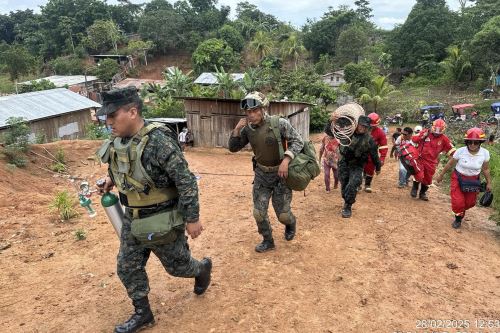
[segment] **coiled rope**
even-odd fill
[[[351,143],[351,138],[355,131],[358,123],[358,118],[363,115],[365,115],[365,111],[359,104],[355,103],[348,103],[337,108],[332,114],[330,118],[331,122],[331,131],[336,139],[337,138],[342,146],[349,146]]]

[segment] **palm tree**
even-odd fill
[[[214,74],[216,77],[218,82],[217,89],[217,93],[220,94],[222,93],[222,97],[225,98],[230,98],[231,94],[234,89],[238,88],[238,83],[234,81],[234,80],[231,74],[227,72],[226,73],[223,67],[220,68],[220,70],[215,66],[216,73]]]
[[[365,87],[359,88],[358,93],[360,95],[359,100],[361,104],[366,105],[372,103],[374,107],[374,112],[377,112],[377,109],[380,103],[392,94],[396,93],[396,90],[394,90],[394,86],[390,85],[387,80],[387,76],[378,76],[371,80],[369,88]]]
[[[303,54],[306,50],[306,49],[302,43],[297,33],[293,32],[283,43],[282,48],[282,53],[284,58],[292,57],[294,59],[295,69],[296,70],[297,70],[297,66],[298,60],[301,54]]]
[[[265,76],[262,70],[258,68],[251,67],[247,69],[247,70],[244,74],[244,78],[239,83],[240,88],[245,94],[249,93],[253,91],[259,91],[265,86],[269,84],[269,78]]]
[[[263,31],[257,31],[253,39],[250,43],[250,47],[255,53],[258,57],[260,61],[261,60],[265,57],[270,54],[273,48],[273,42],[269,35]]]
[[[189,71],[186,75],[177,67],[168,67],[164,73],[164,77],[166,81],[165,89],[166,89],[169,95],[177,97],[186,96],[191,96],[191,87],[193,83],[193,80],[190,75],[191,75],[192,71]]]
[[[465,72],[471,68],[471,63],[467,59],[467,55],[463,53],[458,46],[454,45],[447,48],[448,57],[440,63],[444,67],[453,83],[458,83],[462,78]]]

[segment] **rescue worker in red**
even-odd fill
[[[456,150],[448,137],[443,134],[446,128],[446,123],[441,119],[435,119],[430,130],[426,129],[422,130],[418,135],[412,137],[412,141],[418,145],[419,157],[417,161],[420,166],[419,170],[414,175],[413,185],[411,191],[411,195],[414,199],[418,195],[420,200],[428,201],[427,191],[430,185],[438,163],[438,158],[441,153],[446,153],[450,158]],[[420,185],[420,191],[418,194],[419,187]]]
[[[489,163],[490,157],[489,151],[480,146],[486,141],[486,136],[482,129],[478,128],[471,128],[466,133],[464,137],[465,147],[459,148],[436,178],[436,182],[439,183],[443,180],[443,176],[449,169],[454,168],[451,178],[450,189],[451,203],[451,207],[455,217],[452,227],[456,229],[460,228],[466,210],[475,206],[478,193],[483,189],[480,180],[480,173],[482,172],[486,180],[486,191],[490,193],[492,189]]]
[[[380,160],[381,166],[383,166],[388,150],[387,140],[386,135],[382,128],[379,127],[380,121],[380,116],[376,113],[370,113],[368,116],[371,122],[371,135],[373,140],[377,146]],[[373,177],[374,176],[376,167],[370,155],[369,154],[368,160],[364,168],[365,182],[364,191],[370,193],[372,192],[371,185]]]

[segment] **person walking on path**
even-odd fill
[[[334,183],[334,189],[338,189],[338,171],[339,149],[340,142],[336,138],[325,135],[322,140],[320,148],[319,157],[319,162],[322,163],[324,174],[324,179],[326,191],[329,194],[331,189],[330,184],[330,178],[331,180],[330,171],[333,173]]]

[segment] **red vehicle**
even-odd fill
[[[475,118],[479,115],[479,112],[473,109],[471,111],[469,114],[466,114],[466,109],[473,108],[475,104],[460,104],[456,105],[453,105],[452,108],[453,115],[452,120],[458,121]]]

